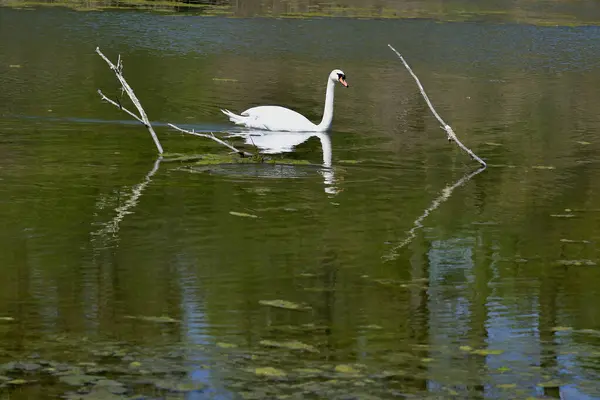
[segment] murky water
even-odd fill
[[[71,398],[107,398],[138,395],[166,398],[473,398],[600,398],[600,276],[598,250],[600,235],[600,161],[599,28],[543,27],[513,24],[337,19],[226,19],[125,12],[78,12],[55,9],[31,11],[0,9],[0,363],[0,396],[13,399],[46,398],[71,392]],[[258,104],[279,104],[296,109],[315,121],[320,120],[327,74],[334,68],[344,69],[352,88],[337,88],[333,131],[328,136],[290,137],[271,147],[255,139],[271,156],[297,160],[292,164],[195,165],[191,162],[156,162],[156,150],[147,132],[114,107],[99,102],[97,88],[114,98],[119,95],[116,79],[94,50],[97,45],[111,58],[124,57],[125,74],[150,115],[167,153],[226,154],[226,149],[210,141],[179,134],[166,126],[167,121],[202,131],[237,132],[218,109],[240,111]],[[438,111],[469,147],[490,164],[484,172],[444,137],[412,80],[386,43],[402,52],[421,80]],[[252,150],[241,138],[231,138],[236,145]]]

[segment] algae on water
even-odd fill
[[[281,378],[287,376],[287,374],[282,370],[272,367],[258,367],[253,370],[253,371],[256,375],[265,377],[270,378]]]
[[[130,319],[134,319],[143,321],[159,323],[179,323],[180,321],[167,316],[125,316],[124,318]]]
[[[271,340],[263,340],[259,342],[263,346],[269,347],[289,349],[289,350],[304,351],[314,353],[320,352],[314,347],[296,340],[285,341],[283,342],[279,342]]]
[[[157,389],[173,392],[181,392],[179,393],[187,392],[202,391],[205,387],[204,383],[193,381],[161,380],[154,383]]]
[[[223,342],[217,342],[216,345],[221,348],[226,349],[236,348],[239,347],[235,344]]]
[[[335,371],[339,373],[344,374],[356,375],[360,373],[360,371],[354,367],[350,365],[342,364],[335,366]]]
[[[276,299],[278,300],[260,300],[259,303],[261,305],[292,310],[310,310],[311,308],[310,306],[299,304],[284,300]]]
[[[232,211],[230,211],[229,214],[234,216],[250,218],[260,218],[256,215],[247,213]]]

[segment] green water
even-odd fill
[[[600,277],[598,247],[600,233],[599,50],[600,29],[596,27],[537,27],[532,25],[391,20],[231,18],[170,15],[116,11],[80,13],[51,7],[32,11],[0,8],[0,389],[0,399],[54,398],[69,392],[71,398],[188,398],[328,399],[377,398],[459,399],[600,398]],[[223,107],[238,112],[259,104],[291,106],[315,122],[321,118],[326,77],[333,68],[343,69],[352,88],[336,90],[334,125],[329,136],[303,138],[297,146],[266,156],[296,161],[289,164],[196,165],[192,162],[156,162],[156,150],[146,130],[114,107],[100,102],[96,89],[118,98],[117,80],[94,50],[98,45],[111,60],[122,54],[126,77],[143,104],[167,153],[226,155],[228,151],[214,142],[177,133],[165,125],[170,122],[202,132],[241,133],[218,110]],[[402,52],[421,80],[439,113],[471,149],[490,164],[484,171],[446,139],[411,78],[386,43]],[[242,138],[231,138],[232,144],[254,151]],[[330,154],[331,168],[321,167]]]

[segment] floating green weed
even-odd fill
[[[318,353],[318,350],[314,347],[310,345],[294,340],[280,342],[271,340],[263,340],[259,342],[263,346],[288,349],[290,350],[303,351],[314,353]]]
[[[124,318],[128,319],[132,319],[149,322],[162,323],[177,323],[181,322],[168,316],[125,316]]]
[[[236,344],[223,342],[218,342],[216,343],[217,347],[224,349],[230,349],[239,347]]]
[[[284,300],[276,299],[278,300],[259,300],[259,304],[266,306],[291,310],[307,310],[312,309],[308,306],[304,305]]]
[[[234,216],[250,218],[258,218],[258,216],[251,214],[241,212],[231,211],[230,210],[229,214]]]
[[[253,370],[253,371],[256,375],[265,377],[270,378],[281,378],[287,376],[287,374],[282,370],[272,367],[258,367]]]

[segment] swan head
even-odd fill
[[[345,87],[349,87],[349,85],[346,80],[346,76],[344,72],[338,69],[334,69],[330,74],[329,79],[333,81],[334,82],[339,82]]]

